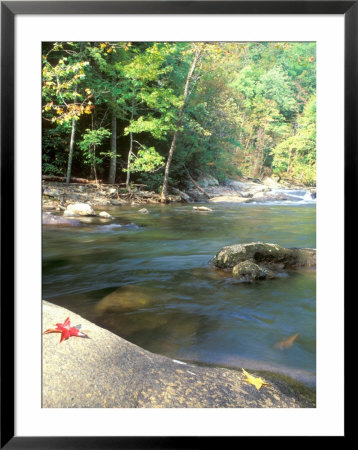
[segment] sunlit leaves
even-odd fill
[[[298,120],[295,134],[282,141],[272,150],[273,160],[272,165],[275,171],[288,178],[292,178],[306,184],[310,184],[315,182],[316,172],[316,99],[314,95],[306,105],[302,114]]]
[[[74,118],[78,119],[83,113],[90,114],[94,107],[89,100],[91,93],[88,88],[83,92],[81,92],[81,84],[86,77],[85,68],[89,65],[88,61],[82,59],[82,55],[79,49],[75,52],[71,50],[68,56],[63,56],[53,62],[51,60],[57,52],[63,53],[64,43],[54,43],[52,48],[47,55],[43,55],[43,63],[42,74],[43,82],[42,89],[43,107],[42,111],[46,119],[54,123],[61,124]]]
[[[142,146],[142,148],[135,154],[133,153],[131,154],[130,169],[131,172],[152,172],[163,166],[164,162],[164,158],[156,151],[154,147],[146,147]]]

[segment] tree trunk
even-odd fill
[[[71,172],[73,155],[75,139],[76,124],[76,120],[73,116],[72,121],[71,136],[70,140],[70,144],[68,162],[67,172],[66,179],[66,183],[69,184],[70,182],[71,176]]]
[[[190,180],[194,185],[200,193],[202,193],[206,198],[210,199],[211,197],[207,194],[205,190],[201,188],[197,182],[193,179],[189,172],[187,168],[185,166],[185,169],[187,173],[188,177]]]
[[[175,151],[176,143],[180,127],[182,122],[184,110],[188,99],[188,94],[190,82],[201,54],[201,50],[197,49],[195,52],[194,58],[192,64],[188,73],[184,89],[184,96],[183,104],[180,110],[175,132],[174,133],[166,164],[163,183],[161,194],[161,202],[166,202],[167,198],[167,194],[169,173],[174,151]]]
[[[113,184],[115,183],[116,175],[116,164],[117,160],[116,155],[117,157],[116,150],[117,126],[117,119],[114,109],[112,112],[111,133],[111,146],[110,150],[112,155],[111,156],[108,182],[109,184]]]
[[[127,169],[126,184],[126,188],[130,194],[131,191],[129,181],[130,183],[130,168],[131,158],[133,151],[133,134],[134,133],[130,132],[130,144],[127,162]],[[134,116],[134,92],[132,92],[132,105],[130,123],[131,124],[133,120]]]
[[[131,191],[129,181],[130,183],[130,167],[131,157],[133,150],[133,135],[131,131],[130,133],[130,144],[128,156],[127,165],[127,169],[126,184],[126,188],[129,192]]]

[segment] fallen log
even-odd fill
[[[176,188],[172,188],[172,190],[175,194],[179,195],[184,202],[191,203],[192,201],[192,200],[189,195],[183,192]]]
[[[185,170],[190,180],[194,185],[199,192],[203,194],[206,198],[210,199],[210,196],[206,193],[204,189],[202,189],[199,185],[192,177],[189,172],[187,168],[185,166]]]
[[[97,184],[102,183],[102,180],[90,180],[82,178],[72,177],[71,176],[70,183],[89,184]],[[66,177],[55,176],[49,175],[42,175],[42,180],[47,181],[62,182],[66,182]]]

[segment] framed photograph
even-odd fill
[[[147,448],[200,447],[219,439],[258,436],[345,436],[344,405],[344,289],[353,275],[351,266],[345,266],[354,220],[344,220],[346,209],[357,201],[357,34],[358,10],[357,1],[126,1],[32,2],[3,1],[1,9],[1,448]]]

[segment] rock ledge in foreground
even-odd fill
[[[245,382],[245,376],[239,371],[226,369],[196,366],[151,353],[131,343],[63,308],[43,301],[43,330],[49,328],[55,323],[62,322],[69,316],[73,326],[81,325],[81,330],[87,334],[91,339],[73,337],[59,344],[60,335],[56,333],[43,335],[43,408],[216,408],[262,408],[266,407],[287,408],[314,407],[312,396],[303,394],[292,384],[287,383],[281,384],[267,379],[270,384],[257,391],[255,387]]]

